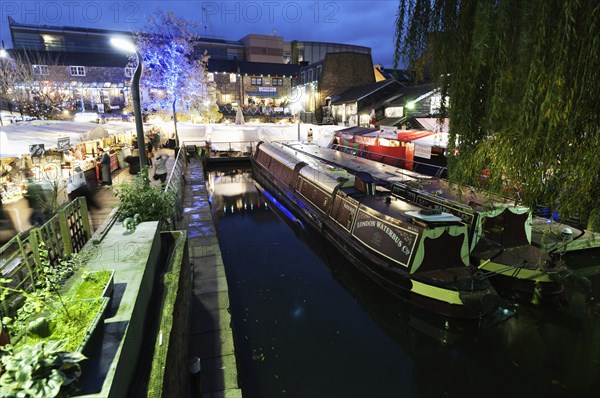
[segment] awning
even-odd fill
[[[276,92],[270,92],[252,91],[246,91],[245,94],[251,97],[268,98],[278,98],[281,96]]]
[[[436,134],[436,133],[432,131],[414,130],[401,130],[403,131],[398,131],[397,136],[397,140],[405,142],[411,142],[423,138]]]

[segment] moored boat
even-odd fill
[[[436,211],[447,212],[459,217],[468,225],[471,262],[488,276],[492,278],[492,282],[508,296],[518,295],[528,300],[537,300],[545,297],[558,295],[564,290],[564,285],[576,278],[556,256],[531,244],[531,233],[532,215],[529,208],[522,206],[505,197],[454,185],[445,180],[394,167],[327,148],[299,143],[285,145],[288,150],[298,154],[302,160],[314,167],[335,167],[342,168],[350,173],[368,172],[382,185],[388,187],[396,197]]]
[[[358,268],[392,293],[403,297],[415,304],[444,315],[468,318],[480,318],[496,309],[499,301],[495,291],[486,278],[469,266],[468,233],[467,228],[460,218],[448,213],[432,214],[422,207],[393,196],[390,190],[377,186],[374,179],[367,173],[352,174],[340,169],[324,171],[310,166],[280,144],[262,143],[257,146],[253,159],[254,178],[282,204],[297,214],[325,237]]]

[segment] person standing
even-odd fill
[[[29,221],[32,226],[40,226],[46,222],[47,203],[45,194],[41,186],[34,180],[32,175],[28,173],[27,193],[23,196],[25,196],[32,210]]]
[[[157,155],[154,161],[155,172],[153,177],[155,181],[160,179],[161,183],[165,183],[166,182],[168,170],[167,169],[167,159],[170,157],[167,155]]]
[[[152,159],[154,155],[153,150],[153,146],[151,141],[150,141],[144,145],[146,145],[147,166],[152,167]]]
[[[112,186],[112,182],[110,170],[110,155],[104,151],[104,149],[98,146],[98,152],[100,157],[100,161],[101,181],[102,185]]]
[[[85,175],[80,166],[75,166],[73,174],[69,178],[66,185],[66,188],[69,200],[73,200],[81,196],[85,197],[88,208],[94,208],[99,209],[100,207],[94,199],[90,188],[85,177]]]

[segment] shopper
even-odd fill
[[[157,155],[154,161],[154,166],[155,172],[153,178],[155,180],[160,180],[162,184],[166,182],[168,170],[167,169],[167,161],[169,157],[168,155]]]
[[[100,157],[101,184],[107,186],[112,186],[112,180],[110,170],[110,155],[104,151],[104,149],[98,146],[98,153]]]

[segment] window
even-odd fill
[[[134,68],[132,67],[125,67],[124,69],[125,73],[125,77],[127,77],[131,78],[133,76],[134,72]]]
[[[307,72],[303,71],[301,73],[301,82],[299,83],[304,84],[306,83],[306,73]]]
[[[281,78],[273,78],[272,81],[272,86],[283,86],[283,79]]]
[[[308,72],[308,82],[312,82],[314,80],[313,77],[313,69],[309,69]]]
[[[230,83],[235,83],[236,81],[236,74],[232,73],[230,73]]]
[[[35,75],[48,75],[49,73],[48,66],[46,65],[32,65],[32,73]]]
[[[207,81],[212,82],[214,82],[214,73],[210,72],[208,73],[207,74]]]
[[[84,76],[86,75],[85,68],[84,66],[70,66],[70,75],[73,76]]]
[[[262,86],[262,78],[251,77],[251,85],[256,86]]]
[[[316,69],[316,80],[320,80],[322,72],[322,65],[318,65]]]

